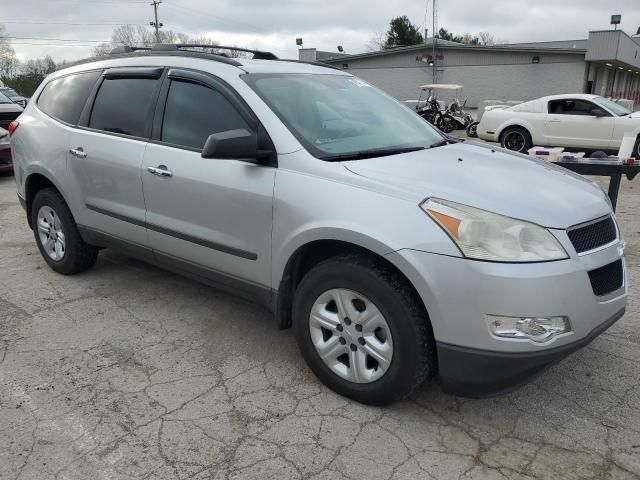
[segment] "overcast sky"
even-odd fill
[[[297,58],[295,37],[303,37],[304,46],[333,51],[341,44],[349,54],[362,52],[375,34],[386,32],[390,18],[407,14],[414,24],[431,29],[431,15],[432,1],[416,0],[280,0],[273,2],[262,0],[164,0],[159,9],[159,16],[165,27],[195,35],[204,34],[224,44],[233,44],[269,50],[282,57]],[[609,29],[610,14],[622,13],[622,30],[634,35],[640,25],[640,0],[616,0],[612,2],[597,0],[439,0],[438,5],[438,25],[456,33],[490,31],[500,41],[520,42],[587,38],[588,30]],[[22,60],[48,54],[59,60],[71,60],[89,56],[94,42],[109,40],[114,27],[126,23],[146,25],[154,18],[150,0],[4,0],[0,9],[0,24],[4,24],[15,50]],[[425,27],[425,10],[428,6],[427,23]]]

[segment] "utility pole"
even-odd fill
[[[150,25],[154,27],[155,29],[156,43],[161,43],[160,38],[159,28],[160,28],[164,25],[158,21],[158,6],[163,2],[160,0],[153,0],[153,2],[149,5],[153,6],[154,10],[155,22],[150,22]]]
[[[437,0],[433,0],[433,4],[432,31],[432,45],[433,53],[432,58],[433,62],[432,71],[432,83],[437,84],[437,42],[436,38],[437,18]]]

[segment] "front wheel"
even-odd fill
[[[457,122],[454,117],[448,114],[443,114],[437,119],[436,125],[442,132],[446,133],[450,133],[457,129]]]
[[[477,138],[477,127],[479,123],[479,122],[476,121],[469,124],[466,128],[466,132],[468,137],[475,138]]]
[[[526,154],[532,146],[532,141],[531,136],[527,130],[521,127],[507,127],[501,135],[500,138],[502,148],[513,151]]]
[[[296,291],[293,307],[295,337],[306,362],[319,379],[339,394],[370,405],[384,405],[407,396],[436,370],[433,335],[425,309],[406,279],[370,257],[358,255],[341,255],[322,262],[314,267],[306,274]]]

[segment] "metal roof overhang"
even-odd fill
[[[640,72],[640,37],[631,37],[621,30],[589,31],[588,45],[585,60],[588,61],[602,63],[620,70],[636,72]]]

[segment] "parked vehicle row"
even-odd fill
[[[605,150],[618,151],[624,135],[631,135],[637,138],[640,134],[640,112],[633,112],[616,103],[601,96],[586,94],[566,94],[549,96],[512,106],[501,106],[491,107],[485,111],[477,128],[478,135],[481,139],[501,143],[502,147],[513,151],[525,153],[534,145],[571,148],[585,150]],[[640,141],[634,147],[635,156],[640,158]]]
[[[25,108],[28,102],[26,98],[17,93],[14,89],[7,87],[0,87],[0,93],[9,98],[13,102],[19,105],[23,108]]]
[[[12,157],[10,143],[10,137],[8,131],[0,127],[0,174],[2,173],[11,172],[13,169]]]
[[[7,128],[11,121],[15,120],[24,110],[21,106],[15,103],[9,98],[0,92],[0,128]]]
[[[194,46],[160,45],[146,51],[123,50],[101,59],[65,68],[47,77],[11,129],[17,190],[41,254],[50,267],[61,274],[80,273],[95,264],[100,248],[111,248],[264,303],[272,310],[279,328],[293,327],[302,355],[313,372],[334,391],[364,403],[385,404],[408,395],[429,378],[439,375],[446,391],[468,396],[485,396],[510,389],[594,339],[623,315],[628,297],[623,245],[608,199],[599,187],[565,170],[478,145],[454,143],[394,99],[345,71],[297,61],[279,61],[269,52],[254,52],[254,59],[236,59],[189,50]]]

